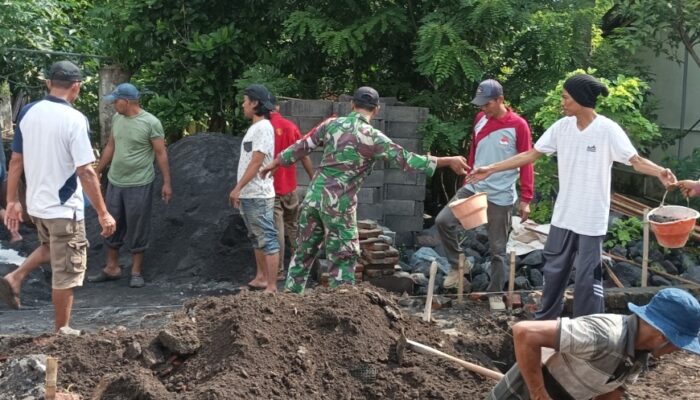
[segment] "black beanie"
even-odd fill
[[[583,74],[575,75],[567,79],[564,84],[564,88],[578,104],[584,107],[595,108],[598,95],[608,96],[609,92],[607,87],[591,75]]]

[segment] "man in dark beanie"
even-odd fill
[[[475,169],[467,180],[474,181],[484,180],[493,173],[513,169],[534,161],[543,155],[557,154],[559,182],[559,191],[554,208],[549,235],[544,248],[545,263],[543,270],[545,285],[540,309],[535,317],[541,320],[558,319],[563,309],[563,296],[572,268],[575,268],[575,277],[573,317],[605,312],[602,281],[602,244],[607,231],[610,203],[611,168],[614,161],[630,165],[637,171],[658,178],[665,187],[676,184],[677,180],[672,172],[638,155],[623,129],[615,122],[595,112],[596,101],[599,95],[608,96],[608,88],[589,74],[574,75],[565,82],[561,102],[564,117],[554,123],[539,139],[532,150],[519,154],[504,161]]]

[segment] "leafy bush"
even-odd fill
[[[609,229],[604,244],[604,249],[611,249],[619,245],[626,247],[631,242],[639,240],[642,238],[643,227],[642,222],[638,217],[629,217],[627,218],[620,218],[615,221]]]
[[[542,157],[534,162],[535,176],[535,199],[531,206],[531,212],[529,218],[535,222],[542,224],[550,222],[553,210],[554,202],[556,198],[558,188],[557,169],[557,164],[554,157]]]
[[[431,114],[425,124],[421,126],[420,132],[423,136],[423,150],[437,156],[460,154],[465,154],[469,138],[471,123],[465,120],[449,121],[444,121]]]

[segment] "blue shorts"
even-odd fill
[[[279,244],[277,236],[277,231],[274,224],[274,197],[270,198],[241,198],[239,210],[248,231],[248,237],[251,239],[254,249],[260,249],[267,255],[272,255],[279,252]]]

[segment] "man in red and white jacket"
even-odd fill
[[[511,212],[517,199],[515,186],[516,180],[520,177],[520,198],[519,211],[521,219],[526,220],[530,211],[529,204],[533,197],[534,172],[532,164],[527,164],[519,169],[507,171],[492,175],[487,179],[474,184],[464,184],[450,201],[469,197],[478,192],[486,192],[488,200],[488,220],[487,229],[491,253],[490,284],[486,292],[502,292],[506,279],[506,245],[511,225]],[[531,132],[526,120],[505,106],[502,86],[495,80],[489,79],[480,83],[472,103],[481,109],[475,119],[473,135],[469,152],[468,163],[470,168],[476,168],[510,158],[516,154],[528,151],[532,148]],[[459,256],[462,250],[458,241],[457,235],[461,226],[449,207],[444,207],[436,219],[436,225],[452,269],[444,281],[444,288],[456,287],[460,278],[457,267]],[[492,311],[505,309],[501,294],[488,297]]]

